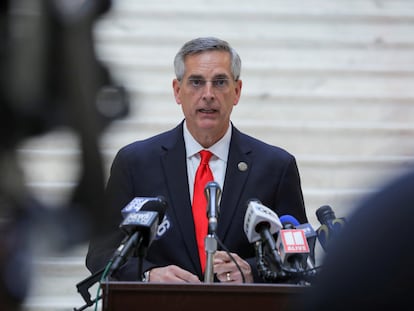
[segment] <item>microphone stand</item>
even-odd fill
[[[212,181],[207,183],[205,187],[205,194],[207,201],[208,232],[208,233],[205,239],[206,263],[204,279],[204,283],[214,283],[214,272],[213,265],[214,255],[217,250],[217,242],[215,236],[219,211],[219,200],[221,193],[220,187],[217,182]]]
[[[213,283],[214,281],[214,276],[213,263],[214,255],[217,249],[217,242],[214,236],[214,233],[209,232],[205,239],[205,249],[207,254],[205,271],[204,280],[205,283]]]
[[[79,308],[74,308],[74,311],[82,311],[96,303],[96,302],[102,298],[102,295],[92,300],[89,290],[93,285],[99,282],[105,269],[101,269],[94,274],[88,277],[82,281],[77,284],[76,285],[78,291],[82,297],[86,304],[82,306]]]
[[[79,308],[74,308],[73,311],[82,311],[89,307],[93,305],[98,301],[104,297],[100,295],[93,300],[89,291],[91,287],[100,282],[103,274],[105,272],[105,268],[102,269],[93,274],[82,281],[76,284],[77,289],[79,293],[82,297],[85,302],[85,304]],[[133,239],[129,239],[129,243],[134,246],[132,252],[136,253],[138,258],[138,277],[138,281],[142,281],[142,273],[143,259],[145,256],[147,249],[142,241],[142,236],[138,236],[138,232],[134,232]],[[115,253],[114,258],[110,259],[112,260],[117,259],[117,265],[121,265],[123,264],[122,260],[127,260],[125,259],[130,256],[130,252],[119,254]],[[118,271],[119,266],[116,266],[115,268],[108,271],[107,278],[111,276],[117,269]],[[122,258],[120,261],[120,255]],[[113,264],[112,262],[111,268]]]

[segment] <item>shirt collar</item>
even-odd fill
[[[232,128],[231,123],[224,136],[220,140],[210,147],[206,149],[212,152],[215,156],[224,161],[227,161],[229,150],[230,142],[231,138]],[[185,142],[187,158],[190,158],[196,154],[200,151],[204,149],[194,138],[188,130],[186,122],[184,121],[183,131],[184,141]]]

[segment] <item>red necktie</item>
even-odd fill
[[[203,273],[204,272],[205,266],[206,256],[204,242],[208,229],[208,221],[206,213],[207,213],[206,206],[207,208],[207,203],[204,190],[207,183],[214,180],[213,176],[208,163],[212,155],[211,151],[204,150],[200,151],[201,159],[200,164],[196,172],[194,184],[194,188],[192,209],[195,227],[195,230],[198,248],[200,261]]]

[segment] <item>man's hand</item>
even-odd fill
[[[230,257],[225,251],[217,251],[214,256],[214,271],[218,279],[221,282],[243,283],[243,279],[241,274],[239,270],[236,265]],[[245,283],[253,283],[253,278],[251,268],[249,264],[235,253],[230,253],[240,267],[242,271],[245,278]]]
[[[169,265],[169,266],[154,268],[150,270],[149,277],[149,282],[164,283],[201,283],[197,276],[177,266],[173,265]]]

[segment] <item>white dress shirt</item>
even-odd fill
[[[206,150],[209,150],[213,154],[210,160],[209,165],[213,175],[214,181],[218,183],[221,189],[223,189],[225,175],[230,144],[232,127],[229,125],[228,129],[223,137],[216,143]],[[194,183],[195,175],[201,159],[199,152],[204,149],[194,138],[189,131],[184,120],[183,133],[186,151],[186,158],[189,190],[191,202],[193,197]]]

